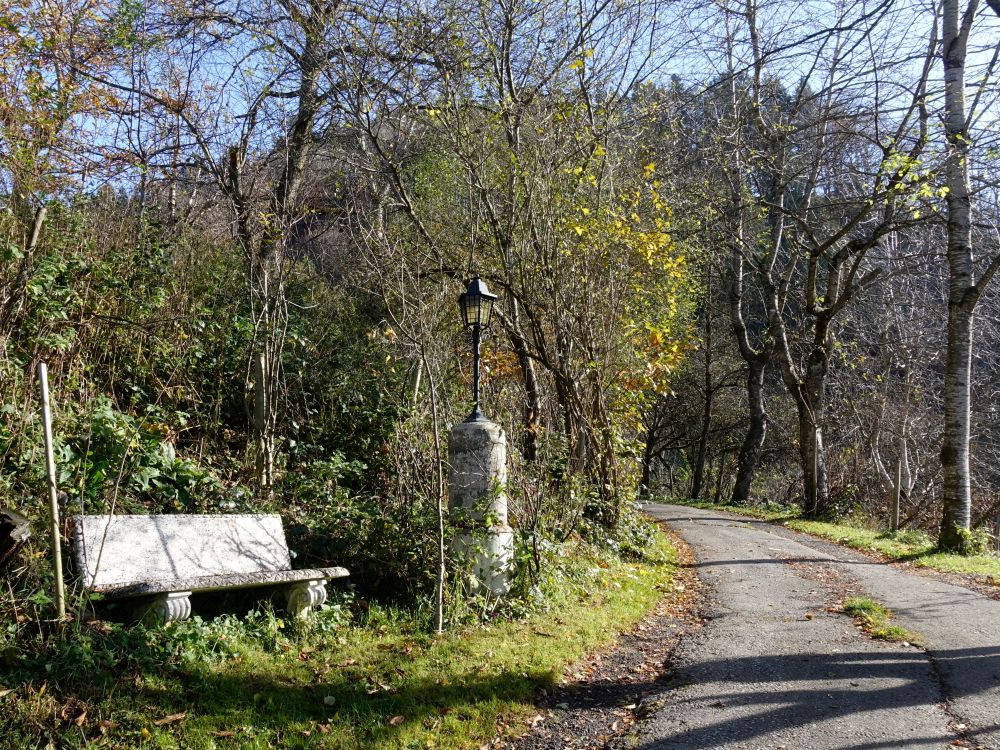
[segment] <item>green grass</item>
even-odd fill
[[[871,637],[882,640],[897,642],[907,642],[917,644],[921,642],[919,635],[899,626],[891,624],[891,612],[876,601],[867,597],[856,596],[847,598],[842,605],[845,613],[853,617]]]
[[[1000,585],[1000,557],[993,555],[963,555],[940,552],[936,550],[934,541],[924,532],[916,530],[904,530],[896,532],[880,531],[849,524],[807,520],[800,517],[800,509],[768,504],[760,508],[714,504],[699,502],[670,500],[675,503],[706,509],[722,510],[767,521],[781,523],[789,528],[823,538],[862,551],[875,553],[896,561],[907,562],[917,566],[953,573],[969,574],[983,577],[995,585]]]
[[[678,564],[666,538],[658,534],[651,553],[641,562],[583,560],[565,568],[550,607],[523,620],[465,628],[434,637],[402,615],[372,608],[364,625],[348,625],[322,635],[287,637],[279,632],[268,646],[227,636],[224,629],[214,631],[220,643],[180,670],[146,670],[116,675],[89,688],[79,685],[70,692],[36,679],[17,685],[0,679],[0,747],[80,747],[100,739],[102,747],[133,748],[446,748],[480,747],[508,727],[517,730],[534,711],[530,700],[537,690],[558,681],[567,665],[610,640],[648,613],[668,588]],[[79,727],[75,721],[86,710]]]

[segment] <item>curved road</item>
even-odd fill
[[[836,546],[777,526],[719,512],[667,505],[649,505],[646,512],[669,525],[692,546],[707,594],[704,626],[685,639],[675,653],[671,678],[640,728],[625,740],[628,747],[661,750],[719,748],[854,749],[1000,748],[1000,603],[963,587],[904,572]],[[867,594],[895,611],[895,622],[921,635],[927,650],[870,640],[855,628],[851,619],[829,608],[847,593]]]

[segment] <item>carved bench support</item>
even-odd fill
[[[180,591],[159,595],[152,603],[147,610],[144,619],[165,623],[189,618],[192,611],[190,598],[192,591]]]
[[[286,610],[297,618],[304,619],[310,615],[312,609],[321,605],[326,601],[327,593],[324,579],[303,581],[290,586],[285,592],[286,600]]]

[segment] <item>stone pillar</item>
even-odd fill
[[[453,556],[469,565],[480,582],[479,592],[485,590],[497,595],[505,594],[511,588],[509,579],[513,560],[513,531],[507,523],[506,473],[506,440],[503,429],[484,418],[459,423],[451,431],[449,437],[449,504],[451,521],[460,530],[452,547]]]

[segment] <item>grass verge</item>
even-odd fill
[[[859,596],[855,596],[845,599],[842,606],[845,613],[854,617],[857,623],[872,637],[877,639],[895,642],[906,642],[919,645],[921,640],[918,634],[891,623],[891,612],[883,606],[871,598]]]
[[[151,631],[143,643],[156,643],[176,657],[172,668],[110,666],[105,655],[90,653],[90,667],[49,679],[37,675],[18,684],[0,667],[0,748],[99,746],[117,748],[339,748],[420,749],[480,747],[502,732],[524,724],[534,692],[559,680],[565,666],[604,644],[642,618],[668,590],[677,566],[675,552],[659,532],[642,562],[599,560],[581,546],[579,557],[556,573],[546,607],[525,619],[456,630],[435,638],[402,614],[371,607],[364,623],[341,626],[324,632],[292,634],[279,618],[257,618],[269,638],[245,638],[247,619],[223,618],[211,623],[182,623]],[[59,659],[76,659],[75,646],[64,648]],[[67,664],[54,664],[52,674],[66,674]]]
[[[700,502],[670,500],[674,503],[704,509],[720,510],[782,524],[791,529],[813,535],[865,552],[872,552],[894,560],[945,572],[981,576],[994,585],[1000,585],[1000,557],[993,555],[962,555],[938,552],[933,541],[925,532],[917,530],[880,531],[848,524],[801,519],[799,509],[773,504],[756,507],[721,505]]]

